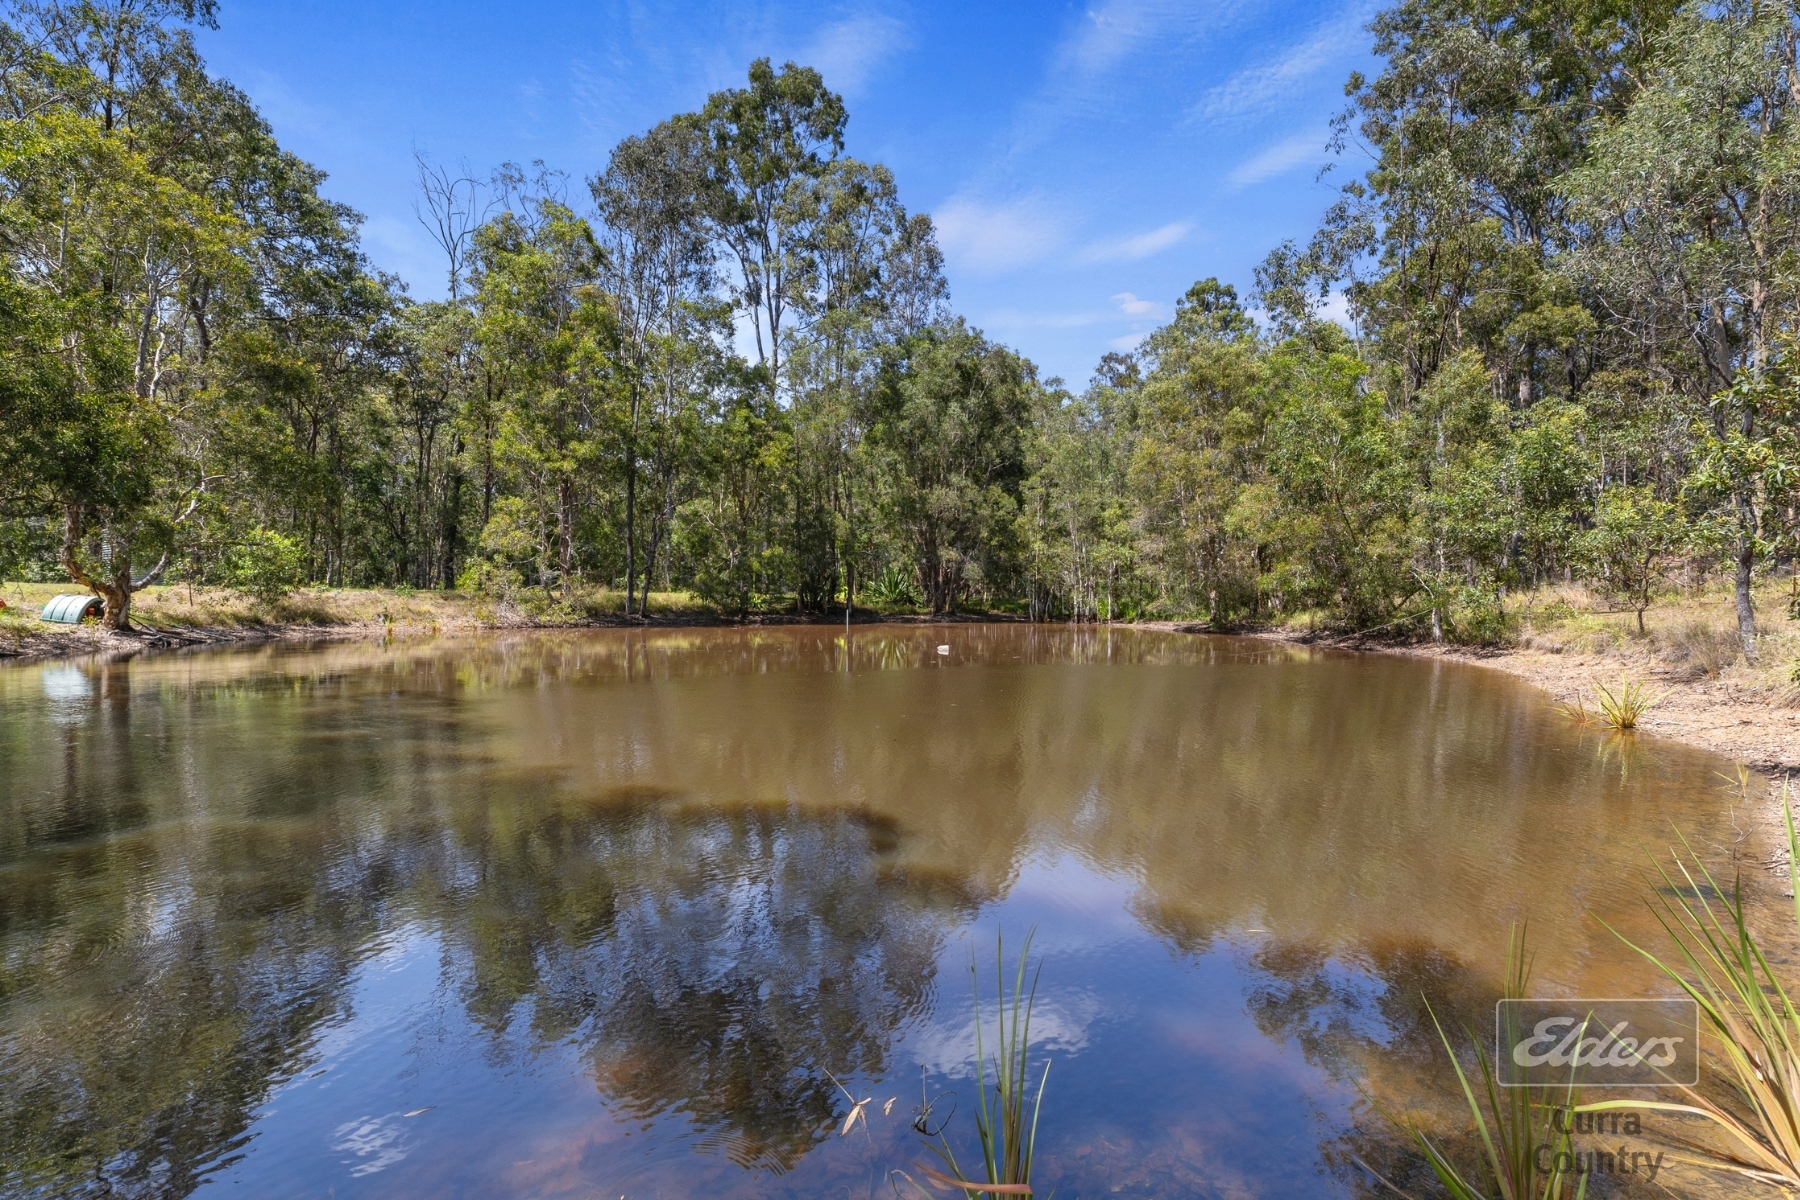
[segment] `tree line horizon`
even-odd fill
[[[284,150],[245,93],[206,72],[190,29],[217,24],[216,0],[13,1],[0,20],[0,578],[66,579],[103,595],[110,624],[129,626],[132,594],[159,581],[222,584],[273,597],[299,585],[440,588],[574,604],[595,587],[621,591],[627,615],[643,614],[651,592],[686,591],[725,612],[843,613],[846,604],[1017,612],[1038,619],[1194,618],[1224,628],[1309,614],[1342,628],[1480,642],[1502,634],[1507,591],[1580,580],[1639,613],[1672,581],[1730,574],[1745,653],[1755,655],[1757,577],[1791,567],[1800,511],[1795,305],[1800,266],[1799,9],[1793,3],[1401,0],[1369,24],[1380,72],[1349,78],[1331,149],[1368,155],[1309,237],[1273,248],[1247,295],[1203,277],[1137,350],[1106,355],[1076,391],[955,314],[931,217],[907,211],[890,170],[843,154],[848,110],[814,69],[757,59],[745,82],[620,143],[589,177],[508,163],[486,175],[417,156],[418,216],[443,254],[445,298],[420,302],[362,254],[357,213],[320,195],[324,173]],[[1348,303],[1349,329],[1320,315],[1334,295]]]

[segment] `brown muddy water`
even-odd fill
[[[1363,1093],[1397,1108],[1444,1113],[1448,1067],[1424,1006],[1482,1028],[1490,1019],[1511,922],[1530,918],[1541,995],[1634,997],[1670,991],[1595,920],[1653,939],[1643,869],[1678,825],[1725,874],[1773,853],[1732,821],[1721,761],[1674,744],[1577,728],[1528,687],[1480,668],[1176,634],[1012,626],[549,633],[381,646],[278,647],[0,670],[0,1193],[9,1196],[506,1197],[893,1196],[893,1171],[926,1157],[910,1123],[924,1087],[959,1147],[973,1145],[972,955],[991,989],[996,932],[1015,944],[1033,926],[1042,965],[1035,1052],[1053,1061],[1039,1135],[1039,1193],[1062,1197],[1383,1195],[1357,1157],[1431,1190]],[[866,1125],[838,1136],[849,1102],[827,1072],[868,1105]],[[1779,914],[1779,893],[1747,866],[1761,908]],[[1698,1183],[1667,1171],[1654,1190]]]

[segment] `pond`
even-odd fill
[[[1532,689],[1478,667],[1175,633],[1014,625],[544,632],[410,643],[280,646],[0,670],[0,1194],[11,1196],[660,1197],[893,1195],[890,1171],[929,1159],[911,1123],[924,1095],[960,1150],[973,1146],[974,963],[992,1020],[996,938],[1041,962],[1033,1055],[1051,1064],[1038,1139],[1040,1196],[1355,1196],[1384,1194],[1357,1161],[1409,1170],[1391,1130],[1362,1096],[1425,1111],[1446,1101],[1445,1059],[1427,1011],[1478,1024],[1493,1007],[1512,923],[1529,918],[1539,993],[1604,997],[1668,992],[1595,918],[1651,939],[1644,857],[1678,826],[1726,873],[1772,852],[1734,822],[1718,759],[1644,736],[1609,737],[1571,723]],[[853,1097],[868,1119],[840,1134]]]

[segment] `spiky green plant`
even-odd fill
[[[1681,1087],[1681,1103],[1630,1099],[1588,1105],[1588,1110],[1629,1109],[1681,1113],[1702,1118],[1726,1138],[1724,1152],[1688,1143],[1681,1161],[1726,1171],[1779,1188],[1800,1191],[1800,1012],[1747,927],[1741,881],[1717,903],[1707,898],[1726,894],[1683,837],[1683,852],[1674,854],[1675,875],[1657,863],[1665,888],[1651,907],[1676,947],[1684,970],[1611,931],[1693,997],[1724,1063],[1730,1101],[1723,1104],[1693,1087]],[[1783,793],[1796,924],[1800,928],[1800,848],[1788,788]]]
[[[1602,684],[1595,684],[1596,699],[1603,722],[1620,731],[1634,729],[1644,713],[1661,701],[1661,694],[1653,693],[1640,681],[1633,681],[1622,677],[1617,693]]]
[[[1427,1009],[1448,1054],[1472,1118],[1481,1152],[1472,1171],[1458,1165],[1452,1155],[1415,1124],[1382,1111],[1409,1136],[1453,1200],[1559,1200],[1570,1195],[1579,1200],[1585,1195],[1588,1175],[1575,1175],[1563,1165],[1573,1162],[1571,1122],[1555,1120],[1557,1113],[1575,1109],[1579,1102],[1577,1081],[1572,1073],[1568,1084],[1502,1087],[1481,1039],[1464,1027],[1476,1054],[1480,1084],[1479,1094],[1443,1027],[1427,1001]],[[1531,970],[1524,926],[1515,926],[1510,937],[1504,996],[1508,999],[1523,999]],[[1407,1194],[1363,1162],[1363,1167],[1401,1197]],[[1539,1169],[1539,1150],[1550,1148],[1550,1170]],[[1508,1030],[1503,1044],[1517,1044],[1519,1030]]]
[[[964,1191],[965,1197],[1033,1195],[1030,1178],[1034,1164],[1037,1129],[1050,1063],[1046,1061],[1034,1099],[1027,1103],[1030,1025],[1042,965],[1040,960],[1026,991],[1026,973],[1034,929],[1027,934],[1016,964],[1010,1001],[1006,993],[1003,937],[996,935],[997,997],[996,1042],[992,1059],[994,1078],[991,1091],[986,1077],[989,1061],[982,1033],[983,1017],[978,969],[972,959],[971,973],[975,988],[975,1028],[978,1095],[975,1117],[985,1179],[974,1179],[963,1171],[947,1138],[941,1135],[931,1149],[948,1169],[947,1173],[921,1164],[918,1168],[938,1187]]]

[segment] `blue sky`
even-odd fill
[[[1079,387],[1106,350],[1127,348],[1171,314],[1173,302],[1194,280],[1213,274],[1247,291],[1255,263],[1284,237],[1306,237],[1354,159],[1317,183],[1329,126],[1350,70],[1370,68],[1367,1],[1099,0],[1087,4],[926,0],[842,4],[565,2],[504,5],[414,0],[224,0],[218,29],[198,38],[211,67],[252,95],[286,146],[328,171],[327,194],[366,213],[365,246],[375,265],[406,278],[415,296],[441,295],[441,263],[414,216],[413,150],[486,169],[502,161],[542,159],[579,180],[601,168],[613,143],[742,80],[749,61],[763,55],[815,65],[850,107],[847,153],[894,169],[904,203],[937,219],[955,307],[988,333]]]

